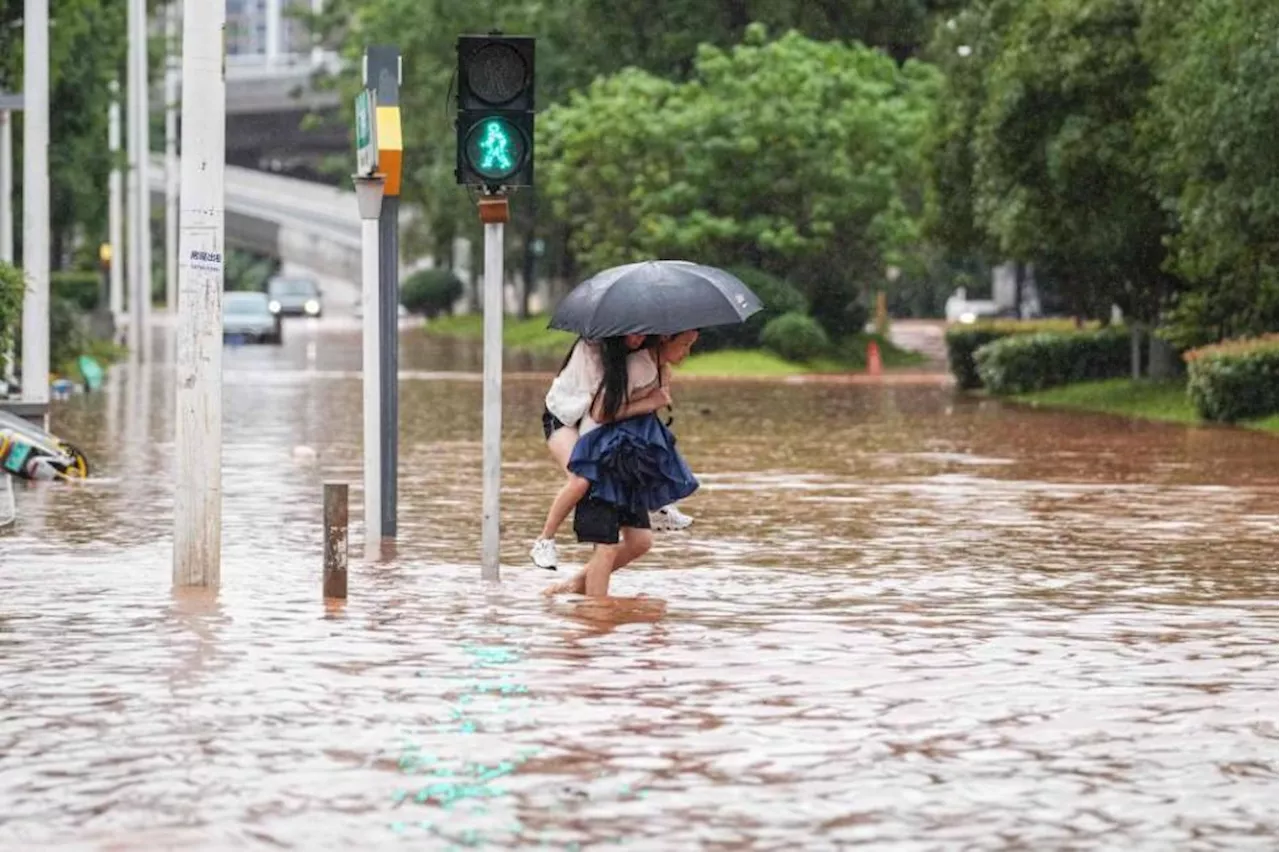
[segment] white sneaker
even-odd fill
[[[530,552],[532,560],[537,567],[550,570],[556,570],[558,563],[558,552],[555,539],[536,539]]]
[[[668,532],[673,531],[679,531],[689,528],[693,523],[693,519],[679,510],[675,505],[669,505],[649,514],[652,528],[656,531]]]

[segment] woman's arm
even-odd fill
[[[629,400],[618,412],[616,416],[610,419],[605,417],[603,409],[603,395],[598,396],[593,405],[591,411],[592,418],[599,423],[612,422],[655,412],[671,404],[671,398],[669,390],[665,385],[656,385],[650,390]]]

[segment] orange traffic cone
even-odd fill
[[[880,353],[877,342],[873,340],[868,342],[866,359],[868,373],[872,375],[880,375],[882,371],[882,365]]]

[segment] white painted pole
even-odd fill
[[[0,110],[0,262],[12,264],[14,260],[14,245],[13,241],[14,219],[12,212],[13,176],[12,113],[8,110]]]
[[[380,340],[380,218],[385,179],[381,174],[368,177],[356,175],[354,179],[361,221],[361,278],[363,422],[363,474],[364,536],[366,559],[376,559],[380,554],[382,534]]]
[[[140,177],[140,140],[137,133],[136,112],[138,102],[139,66],[135,56],[140,47],[136,40],[137,27],[135,19],[146,6],[138,0],[126,0],[128,50],[126,78],[125,127],[127,155],[126,180],[126,278],[128,313],[127,344],[131,360],[138,358],[140,351],[142,318],[140,313],[139,284],[141,249],[139,225]]]
[[[274,67],[277,63],[280,46],[281,0],[266,0],[265,46],[265,60],[268,68]]]
[[[12,113],[8,110],[0,110],[0,261],[12,265],[14,261],[13,170],[12,121]],[[3,384],[16,386],[15,375],[16,357],[11,343],[1,355],[4,362],[4,371],[0,378]]]
[[[148,37],[146,0],[133,0],[138,7],[135,17],[135,28],[131,42],[136,41],[137,46],[132,57],[137,66],[138,85],[136,110],[134,114],[135,128],[139,142],[138,153],[138,236],[139,242],[138,265],[140,358],[150,360],[150,332],[152,277],[150,154]]]
[[[49,301],[50,230],[48,156],[49,134],[49,33],[48,0],[24,0],[24,134],[23,149],[24,177],[23,266],[27,287],[24,297],[22,321],[22,395],[26,401],[44,403],[49,399],[50,324]]]
[[[499,580],[500,542],[501,433],[502,415],[503,293],[503,245],[504,225],[500,223],[485,223],[484,230],[483,365],[482,560],[482,580],[493,581]]]
[[[175,586],[216,586],[220,583],[222,415],[222,303],[224,240],[225,101],[223,54],[226,3],[203,0],[183,0],[182,76],[183,84],[181,161],[178,318],[178,348],[175,380],[177,407],[175,438],[177,480],[175,484],[173,582]]]
[[[179,11],[178,0],[170,0],[165,14],[166,62],[164,81],[165,116],[165,310],[171,314],[175,313],[178,275],[178,195],[180,178],[177,154],[177,131],[178,85],[181,61],[177,52],[178,44],[178,21]]]
[[[118,328],[122,322],[124,306],[123,277],[126,249],[123,243],[124,224],[123,219],[123,175],[120,168],[119,157],[121,146],[121,123],[118,82],[112,81],[110,85],[111,97],[108,119],[108,145],[112,163],[109,175],[108,224],[108,238],[112,251],[112,258],[109,273],[109,304],[113,323]]]

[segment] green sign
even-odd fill
[[[366,176],[376,173],[378,165],[378,152],[376,135],[376,94],[371,90],[363,90],[355,97],[355,131],[357,155],[357,173]]]
[[[477,123],[469,132],[466,141],[466,154],[468,162],[474,171],[486,179],[500,181],[517,173],[527,157],[528,146],[523,134],[510,122],[504,118],[491,116]]]

